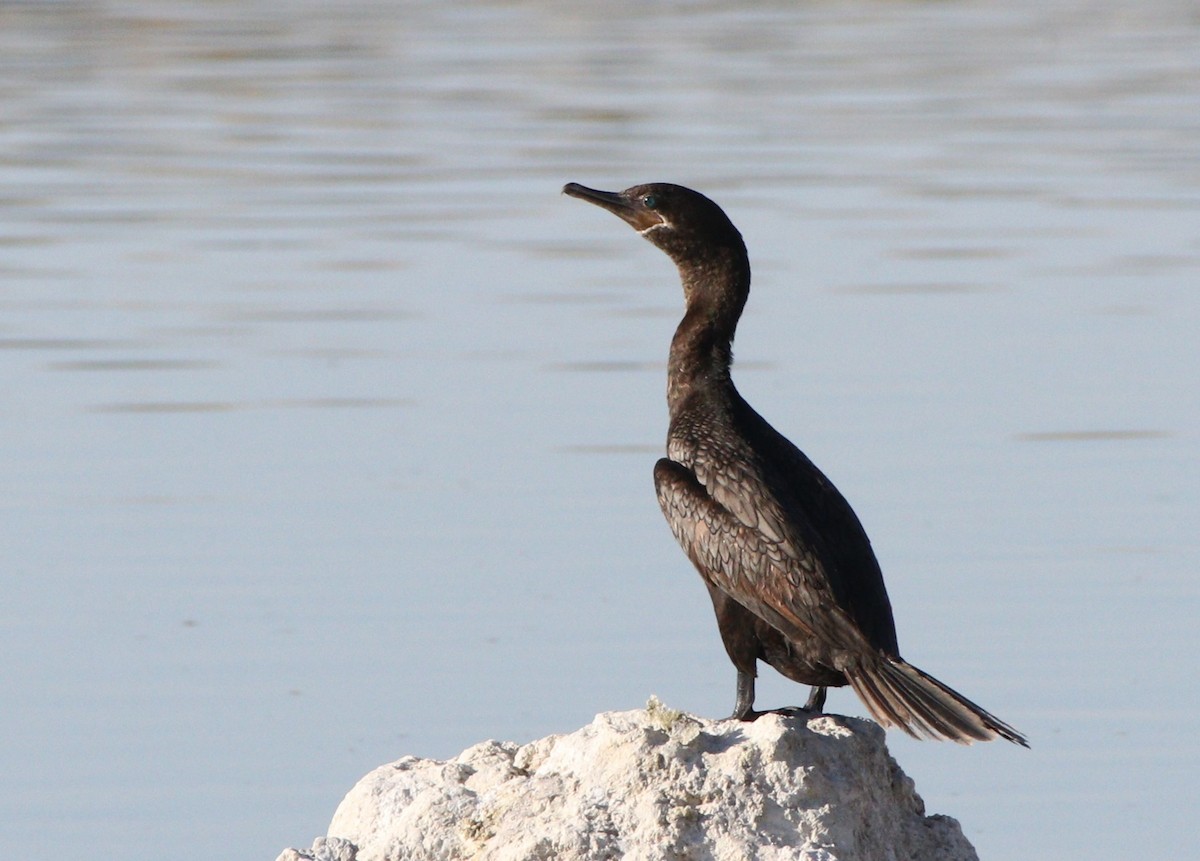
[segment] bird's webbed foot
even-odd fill
[[[770,711],[781,715],[811,717],[823,714],[827,689],[822,686],[813,686],[806,704],[802,707],[784,707]]]
[[[737,681],[737,696],[734,712],[729,718],[745,722],[752,722],[765,714],[778,714],[786,716],[810,716],[823,714],[826,700],[827,688],[823,686],[813,686],[804,707],[785,707],[763,711],[758,711],[753,708],[755,696],[755,676],[739,671]]]

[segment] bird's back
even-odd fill
[[[805,555],[816,561],[817,595],[795,596],[806,601],[831,601],[836,607],[816,607],[838,617],[837,624],[847,617],[871,646],[889,655],[899,654],[892,613],[883,578],[868,537],[850,505],[827,477],[793,444],[769,424],[728,384],[727,391],[701,394],[680,405],[672,417],[667,449],[693,471],[710,495],[735,512],[741,522],[754,524],[767,540],[785,540],[801,547]],[[780,584],[759,584],[772,590]]]

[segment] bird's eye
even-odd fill
[[[641,203],[648,209],[652,210],[656,208],[658,203],[656,196],[652,194],[643,197]]]

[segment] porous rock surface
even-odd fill
[[[653,699],[645,710],[601,714],[581,730],[525,744],[490,741],[475,745],[448,762],[406,757],[369,773],[347,795],[335,813],[328,835],[306,850],[286,849],[277,861],[551,861],[597,861],[611,859],[748,861],[978,861],[955,819],[927,815],[912,782],[888,754],[882,729],[868,721],[828,715],[820,717],[765,715],[753,723],[704,720],[667,709]]]

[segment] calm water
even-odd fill
[[[368,769],[407,753],[444,757],[488,736],[526,741],[659,696],[671,705],[714,716],[732,707],[733,683],[701,585],[660,520],[649,477],[665,431],[663,359],[682,302],[669,261],[613,218],[557,193],[568,179],[608,188],[664,178],[696,186],[719,199],[749,239],[756,286],[738,341],[742,393],[824,467],[859,510],[885,567],[906,655],[1029,733],[1033,750],[891,742],[932,810],[958,816],[985,860],[1180,858],[1194,851],[1200,751],[1193,705],[1200,677],[1196,652],[1200,290],[1200,20],[1190,2],[930,3],[608,4],[592,12],[552,3],[126,3],[0,4],[0,342],[3,601],[0,605],[0,832],[11,857],[266,858],[323,832],[340,797]],[[805,692],[767,679],[760,702],[795,703]],[[834,692],[830,708],[862,713],[852,694]]]

